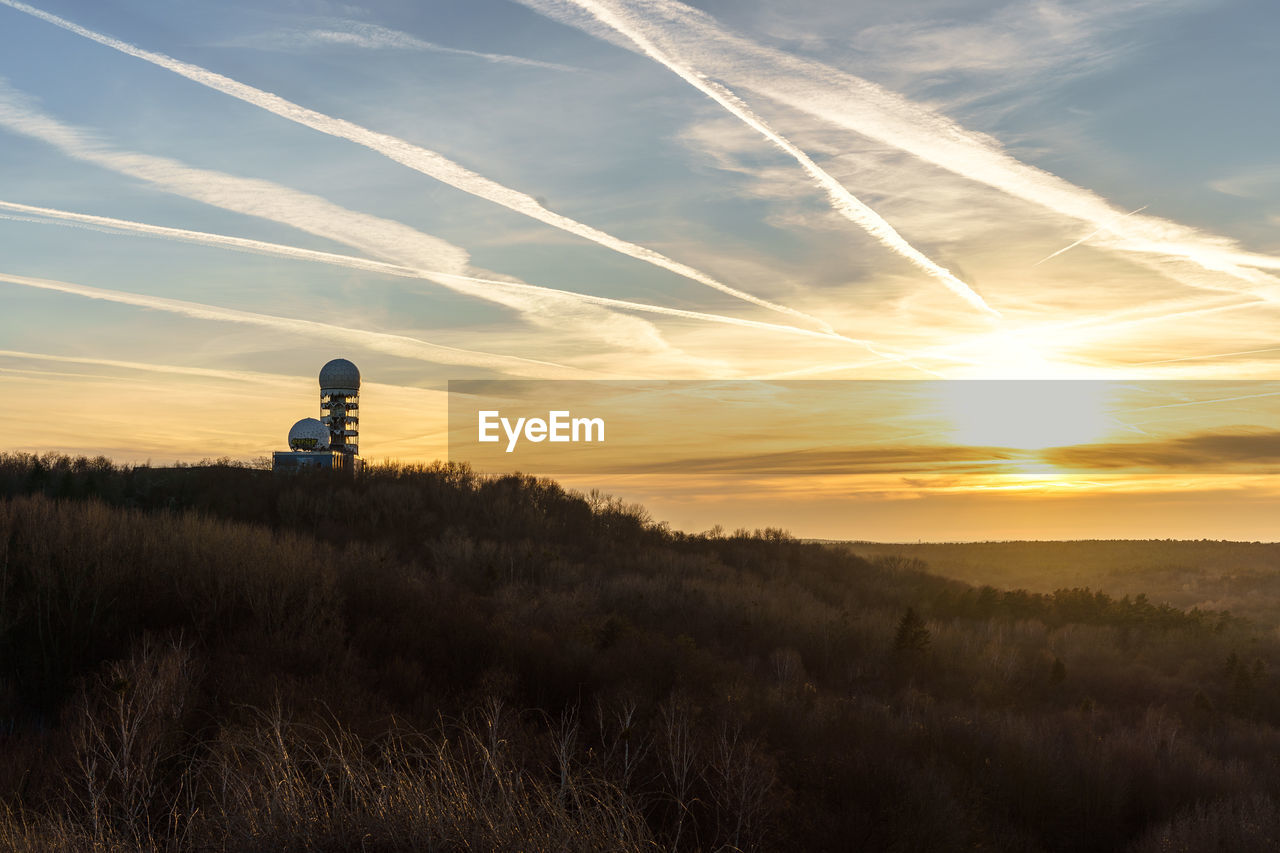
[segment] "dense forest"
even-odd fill
[[[654,522],[642,508],[521,475],[482,477],[459,465],[372,467],[354,479],[317,472],[284,477],[232,463],[169,469],[115,466],[105,459],[0,456],[0,848],[25,851],[667,850],[680,851],[1269,851],[1280,849],[1280,638],[1274,624],[1213,607],[1178,607],[1165,596],[1070,585],[1000,590],[934,574],[916,552],[802,543],[777,530],[690,536]],[[1265,576],[1269,564],[1255,561],[1240,570]],[[1180,543],[1162,543],[1177,566]]]

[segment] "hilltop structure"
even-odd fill
[[[358,439],[360,374],[356,365],[347,359],[337,358],[325,363],[319,375],[322,418],[304,418],[293,425],[288,434],[289,451],[273,452],[273,472],[292,472],[307,468],[334,469],[354,473],[359,466]]]

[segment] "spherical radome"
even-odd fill
[[[337,358],[330,361],[323,366],[319,375],[320,389],[345,389],[358,390],[360,386],[360,373],[355,364],[346,359]]]
[[[322,422],[315,418],[305,418],[295,423],[289,431],[288,438],[289,447],[293,450],[323,450],[328,448],[330,440],[330,431]]]

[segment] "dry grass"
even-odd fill
[[[572,766],[548,782],[535,768],[521,766],[492,732],[498,721],[484,716],[428,734],[398,727],[372,740],[362,739],[336,721],[311,725],[289,721],[281,709],[251,713],[252,725],[221,729],[207,741],[189,745],[182,754],[167,753],[162,745],[172,740],[184,649],[149,649],[116,673],[130,685],[101,683],[98,697],[79,706],[74,764],[81,773],[68,779],[68,790],[57,808],[8,813],[0,818],[0,848],[17,851],[374,851],[383,850],[656,851],[644,817],[621,789]]]

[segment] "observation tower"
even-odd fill
[[[360,373],[355,364],[345,358],[336,358],[325,364],[320,371],[319,380],[322,416],[321,421],[328,426],[330,434],[329,446],[332,451],[358,455],[358,434]]]
[[[311,468],[330,469],[353,473],[359,468],[358,441],[360,374],[355,364],[345,358],[336,358],[324,364],[319,375],[321,418],[304,418],[295,423],[288,433],[289,450],[273,452],[273,472],[291,472]]]

